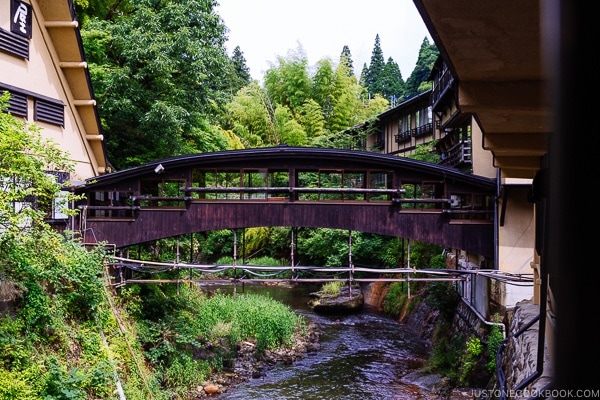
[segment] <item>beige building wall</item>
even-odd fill
[[[472,162],[473,174],[490,178],[497,178],[497,168],[494,167],[493,162],[493,154],[488,150],[483,149],[483,134],[479,126],[474,118],[471,118],[472,123],[471,124]]]
[[[531,265],[533,261],[535,238],[534,205],[527,200],[532,180],[514,179],[501,179],[501,193],[498,200],[497,247],[497,269],[501,271],[516,274],[534,274]],[[473,174],[497,179],[498,169],[493,166],[493,156],[491,151],[483,149],[483,134],[481,129],[473,117],[472,122],[472,136]],[[534,295],[534,290],[533,286],[507,284],[499,281],[493,281],[490,292],[493,302],[501,307],[510,308],[514,307],[519,301],[532,299]],[[476,258],[472,254],[470,258]]]
[[[31,93],[32,97],[28,97],[28,113],[27,120],[33,123],[34,108],[33,97],[46,97],[64,103],[64,127],[40,121],[34,121],[41,128],[42,136],[58,143],[61,149],[69,153],[70,157],[75,163],[75,171],[70,180],[82,180],[99,175],[105,172],[104,160],[98,160],[91,145],[95,141],[99,143],[102,139],[102,135],[88,135],[83,123],[72,92],[73,88],[69,86],[62,67],[55,46],[73,46],[73,43],[54,43],[45,26],[43,14],[37,1],[31,1],[33,13],[32,22],[32,37],[29,41],[29,59],[23,59],[0,50],[0,83]],[[10,32],[10,0],[0,0],[0,28]],[[59,3],[67,3],[66,0],[56,0],[54,4],[59,7]]]
[[[535,235],[535,221],[534,204],[528,201],[528,197],[530,189],[530,182],[513,181],[504,179],[499,204],[499,217],[502,218],[502,209],[505,208],[504,219],[500,223],[498,229],[499,240],[498,247],[498,270],[516,274],[533,274],[532,263],[534,259]],[[527,287],[506,284],[504,306],[511,307],[521,300],[529,300],[533,298],[534,290],[532,286]]]

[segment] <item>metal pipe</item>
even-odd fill
[[[496,177],[497,184],[496,193],[496,198],[494,202],[494,218],[493,222],[494,230],[494,268],[499,270],[499,234],[498,201],[500,197],[501,187],[501,177],[500,168],[497,168]]]
[[[478,311],[461,296],[461,299],[464,304],[470,308],[473,313],[477,316],[480,321],[487,325],[492,326],[499,326],[501,329],[503,340],[506,338],[506,329],[504,324],[503,323],[487,321]]]

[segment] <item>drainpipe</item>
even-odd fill
[[[497,182],[497,186],[496,199],[494,203],[494,261],[495,269],[499,269],[499,233],[498,202],[499,197],[500,199],[501,185],[501,179],[500,168],[497,168],[496,178]]]

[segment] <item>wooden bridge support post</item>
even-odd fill
[[[349,292],[350,298],[352,295],[352,284],[353,278],[354,266],[352,260],[352,232],[353,231],[349,230],[349,255],[348,253],[349,261],[349,268],[350,266],[349,275]]]
[[[194,234],[193,231],[190,235],[190,255],[189,262],[190,264],[193,263],[193,249],[194,247],[193,242],[194,238]],[[190,268],[189,271],[189,281],[190,279],[189,287],[191,288],[193,284],[192,282],[193,280],[193,268]]]
[[[175,267],[177,271],[177,293],[179,296],[180,292],[180,271],[179,267],[180,259],[180,238],[181,237],[177,236],[176,243],[176,252]]]
[[[237,287],[236,283],[237,275],[236,267],[237,253],[237,230],[233,229],[234,240],[233,255],[233,264],[232,262],[234,275],[233,278],[234,278],[233,293],[233,297],[235,298],[237,293],[236,292]]]
[[[295,250],[294,241],[295,237],[294,233],[295,227],[292,226],[291,229],[291,247],[290,245],[291,251],[291,264],[292,270],[291,268],[292,274],[292,279],[295,273],[294,269],[295,265],[294,254],[294,248]]]

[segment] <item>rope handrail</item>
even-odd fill
[[[533,274],[517,274],[498,270],[482,269],[465,270],[461,269],[426,269],[404,268],[380,268],[350,265],[333,267],[292,265],[271,266],[247,264],[236,265],[230,264],[195,264],[176,262],[161,262],[137,260],[113,256],[107,262],[113,265],[128,268],[140,272],[154,274],[167,272],[179,269],[187,269],[202,273],[213,274],[235,269],[244,271],[255,276],[260,276],[264,277],[268,274],[276,275],[286,271],[290,271],[296,274],[301,272],[319,274],[325,273],[336,274],[352,272],[353,274],[357,272],[380,275],[380,278],[351,278],[355,281],[364,282],[377,280],[400,281],[405,278],[391,277],[381,277],[381,275],[401,275],[406,274],[412,280],[435,281],[458,281],[465,280],[467,275],[477,275],[505,282],[513,285],[528,286],[533,285],[534,281]],[[429,277],[416,278],[415,275],[425,275]],[[316,278],[321,280],[325,278]]]

